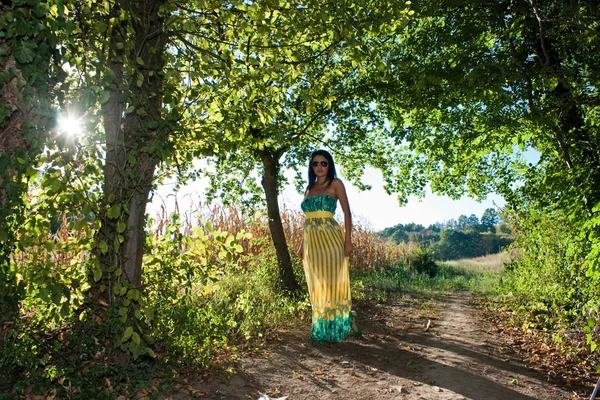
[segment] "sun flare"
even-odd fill
[[[72,137],[79,136],[83,131],[83,124],[80,118],[76,118],[72,116],[63,116],[58,119],[58,127],[60,132]]]

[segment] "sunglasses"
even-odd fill
[[[319,166],[324,167],[324,168],[328,166],[328,162],[326,161],[312,161],[311,164],[313,168],[315,168]]]

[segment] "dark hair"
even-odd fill
[[[307,192],[311,190],[315,185],[317,181],[317,177],[311,164],[315,156],[323,156],[328,162],[328,168],[327,177],[328,181],[327,188],[330,186],[333,181],[337,176],[334,163],[333,158],[329,152],[325,150],[320,149],[313,152],[310,157],[308,169],[308,183]]]

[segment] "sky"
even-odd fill
[[[407,205],[402,207],[398,203],[396,196],[385,193],[382,175],[377,169],[367,168],[363,179],[364,183],[373,186],[370,191],[360,191],[349,183],[344,181],[343,175],[339,175],[345,185],[354,221],[367,226],[376,231],[399,224],[416,223],[426,227],[431,224],[456,219],[462,214],[467,216],[474,214],[480,218],[486,208],[502,207],[505,203],[504,199],[497,195],[492,195],[482,202],[466,197],[456,201],[444,196],[438,196],[428,193],[424,199],[420,200],[415,197],[410,197]],[[169,211],[173,211],[176,200],[181,213],[194,209],[202,195],[205,182],[199,181],[183,186],[177,194],[173,193],[174,183],[168,183],[159,187],[147,211],[153,218],[163,203]],[[299,210],[303,195],[296,192],[294,185],[289,185],[284,188],[280,201],[286,208]],[[341,211],[338,205],[337,214],[341,217]]]
[[[479,219],[486,208],[502,207],[505,203],[504,199],[497,195],[492,195],[480,203],[475,200],[466,197],[455,201],[446,196],[437,196],[429,193],[421,200],[414,196],[410,197],[407,205],[400,207],[396,195],[388,195],[383,188],[384,184],[381,172],[377,169],[367,168],[362,182],[373,187],[368,191],[361,191],[349,183],[344,181],[353,218],[364,224],[368,224],[375,232],[401,223],[405,224],[413,222],[427,227],[431,224],[456,219],[462,214],[468,216],[474,213]],[[303,196],[297,193],[291,185],[284,193],[285,200],[298,209]],[[338,214],[342,215],[338,205]]]

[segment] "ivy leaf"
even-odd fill
[[[93,273],[94,281],[97,282],[101,279],[102,275],[102,270],[99,268],[94,268]],[[108,245],[107,247],[106,242],[102,242],[101,243],[101,252],[102,250],[102,243],[106,246],[106,250],[102,252],[105,253],[108,249]]]
[[[111,96],[111,92],[107,90],[101,94],[101,95],[99,99],[100,104],[101,104],[107,103]]]
[[[121,212],[121,208],[120,205],[112,205],[114,206],[110,207],[107,213],[107,216],[112,219],[115,219],[119,217]]]
[[[133,332],[132,335],[132,341],[137,345],[139,345],[141,341],[141,339],[138,333],[137,332]]]
[[[103,22],[96,22],[93,27],[92,30],[93,32],[98,34],[106,32],[108,28],[108,24],[107,24]]]
[[[133,333],[133,328],[132,326],[128,326],[125,331],[123,336],[122,341],[123,342],[127,341],[132,335]]]
[[[22,40],[17,45],[14,51],[15,59],[20,63],[24,64],[29,63],[33,61],[35,57],[37,46],[34,42],[30,41],[26,41]]]

